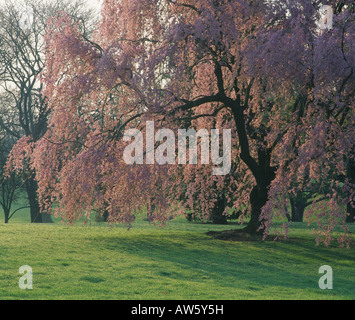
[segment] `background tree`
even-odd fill
[[[7,160],[8,155],[10,152],[11,148],[15,143],[13,138],[4,132],[2,131],[0,135],[0,204],[3,210],[4,214],[4,222],[8,223],[12,216],[17,212],[28,207],[22,206],[17,208],[13,211],[11,211],[13,205],[15,201],[19,198],[19,194],[23,191],[23,184],[20,177],[19,177],[13,172],[9,175],[7,175],[4,168]]]
[[[0,102],[2,106],[2,112],[0,116],[0,127],[15,139],[26,137],[36,141],[41,138],[47,129],[47,121],[48,113],[47,106],[48,102],[42,91],[43,85],[40,79],[40,74],[43,70],[45,54],[43,37],[45,33],[48,19],[61,10],[65,10],[76,18],[85,22],[85,33],[87,37],[90,31],[89,27],[93,20],[92,12],[86,8],[85,1],[49,1],[45,3],[35,0],[27,0],[25,1],[8,1],[0,7],[1,24],[0,29]],[[30,207],[31,222],[51,222],[51,216],[45,212],[41,212],[37,197],[38,185],[35,170],[32,174],[28,174],[25,182],[25,186]],[[30,165],[26,166],[30,171]]]
[[[340,222],[347,233],[346,218],[349,214],[345,209],[354,206],[354,182],[349,173],[354,156],[354,72],[354,47],[352,39],[354,35],[354,7],[351,1],[330,2],[334,10],[333,24],[332,29],[321,31],[316,24],[314,28],[308,28],[318,13],[314,11],[321,4],[308,1],[291,2],[285,1],[281,3],[273,3],[271,15],[274,21],[260,35],[255,61],[261,61],[253,66],[253,73],[268,74],[274,92],[285,92],[285,85],[292,89],[291,93],[300,92],[304,102],[293,115],[297,121],[293,122],[294,128],[285,133],[278,156],[279,168],[269,193],[269,202],[264,208],[265,213],[272,215],[276,212],[283,214],[287,195],[312,190],[312,185],[319,185],[319,195],[328,199],[310,208],[307,213],[308,221],[317,221],[319,228],[318,242],[325,233],[323,240],[328,244],[332,238],[330,231]],[[281,77],[274,77],[273,69],[285,70]],[[275,55],[269,54],[272,49]],[[341,236],[338,241],[344,241]],[[290,48],[289,43],[294,44]]]

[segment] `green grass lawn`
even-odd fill
[[[64,225],[57,221],[53,224],[41,225],[29,224],[27,220],[28,215],[25,211],[15,217],[6,225],[0,220],[0,300],[45,299],[49,300],[72,299],[78,300],[89,299],[139,300],[144,299],[156,300],[167,299],[199,300],[204,299],[230,300],[249,299],[355,299],[355,250],[335,247],[315,246],[314,238],[305,224],[295,224],[290,231],[291,239],[285,242],[243,242],[216,240],[205,234],[209,230],[223,230],[236,226],[230,226],[190,223],[182,218],[177,218],[162,228],[154,226],[140,219],[130,231],[120,226],[110,227],[103,223],[81,224],[70,226]],[[330,265],[333,270],[333,290],[321,290],[318,285],[319,278],[323,275],[317,272],[322,265]],[[30,265],[33,271],[33,290],[21,290],[18,285],[20,277],[19,268],[23,265]],[[353,234],[355,226],[351,226]]]

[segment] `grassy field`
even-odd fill
[[[290,234],[291,239],[285,242],[255,241],[245,242],[216,240],[205,234],[211,230],[223,230],[236,226],[231,226],[191,223],[182,218],[175,219],[163,228],[156,227],[140,219],[130,231],[120,226],[110,227],[103,223],[69,226],[57,222],[49,225],[36,225],[28,223],[28,212],[21,212],[5,226],[0,213],[0,274],[0,300],[39,299],[53,300],[72,299],[76,300],[91,299],[140,300],[147,299],[154,300],[173,299],[193,300],[212,299],[223,300],[316,299],[355,299],[355,249],[315,246],[314,238],[305,224],[295,224],[292,228]],[[320,290],[318,283],[319,279],[322,275],[317,272],[322,265],[330,265],[333,270],[333,290]],[[18,285],[20,277],[19,268],[23,265],[30,265],[33,271],[33,290],[21,290]],[[351,226],[353,234],[355,229]]]

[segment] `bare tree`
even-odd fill
[[[0,110],[0,129],[15,139],[25,136],[31,137],[32,141],[36,141],[47,131],[47,100],[42,93],[42,85],[39,80],[39,76],[45,65],[44,56],[44,36],[48,19],[62,11],[66,11],[81,22],[85,36],[89,38],[94,21],[94,14],[92,10],[88,9],[85,0],[68,1],[64,0],[43,1],[33,0],[24,0],[22,1],[7,1],[5,5],[0,6]],[[25,186],[30,207],[31,219],[32,223],[51,222],[51,216],[40,211],[37,196],[38,187],[34,171],[26,177]]]
[[[4,131],[1,131],[0,134],[0,205],[2,208],[4,213],[5,223],[8,223],[10,219],[14,216],[14,214],[21,210],[30,207],[26,205],[18,207],[13,211],[11,211],[14,202],[19,199],[19,195],[23,190],[23,179],[17,175],[13,172],[8,176],[5,171],[4,167],[6,163],[7,157],[11,149],[15,142],[15,138],[11,136]]]

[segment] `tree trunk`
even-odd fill
[[[245,229],[245,231],[251,234],[263,234],[265,230],[263,222],[260,218],[261,217],[262,209],[268,201],[268,191],[272,181],[275,177],[275,168],[270,165],[271,154],[270,150],[264,149],[258,149],[258,158],[259,170],[255,176],[257,184],[252,190],[250,194],[251,213],[251,217],[249,222]]]
[[[271,166],[271,158],[272,148],[260,147],[258,149],[258,162],[251,155],[248,135],[246,130],[246,126],[243,108],[241,106],[241,98],[239,94],[236,99],[230,106],[232,110],[237,130],[240,147],[240,157],[247,166],[253,175],[256,181],[256,185],[252,190],[250,195],[251,211],[251,218],[244,231],[253,234],[261,234],[265,231],[262,225],[262,221],[260,221],[261,211],[268,199],[268,190],[271,183],[275,176],[276,168]]]
[[[50,215],[46,213],[42,213],[38,202],[37,193],[38,186],[36,181],[32,178],[29,178],[26,182],[26,189],[30,206],[30,209],[31,223],[53,223],[52,219]]]
[[[30,211],[31,223],[42,223],[42,214],[41,214],[37,198],[37,185],[36,181],[30,178],[26,181],[26,190],[29,202],[30,207]]]
[[[4,209],[5,221],[4,220],[5,224],[9,222],[10,211],[7,211],[9,210],[2,208]]]
[[[151,197],[151,201],[148,203],[147,210],[147,219],[149,223],[153,221],[154,219],[155,204],[152,202],[156,199],[152,198]]]
[[[250,195],[251,213],[251,217],[248,224],[245,228],[244,231],[251,234],[263,234],[264,230],[263,225],[262,227],[262,222],[260,219],[262,207],[266,204],[268,197],[268,195],[267,188],[261,188],[257,186],[255,186],[252,190]]]
[[[350,183],[355,184],[355,161],[352,159],[350,159],[347,166],[347,178],[349,179]],[[346,222],[349,223],[354,223],[355,221],[355,207],[349,202],[347,205],[347,211]]]
[[[225,210],[226,206],[225,196],[221,196],[216,202],[211,215],[211,219],[213,224],[227,224],[227,219],[226,215],[223,214]]]
[[[347,205],[347,211],[346,222],[349,223],[354,223],[355,221],[355,209],[349,202]]]
[[[109,213],[108,210],[105,210],[103,214],[103,221],[106,222],[107,222],[109,217]]]
[[[45,223],[53,223],[52,216],[46,212],[43,212],[41,213],[42,217],[42,222]]]
[[[291,208],[292,214],[291,220],[294,222],[303,222],[304,211],[306,206],[304,199],[301,197],[302,198],[294,197],[290,197]]]

